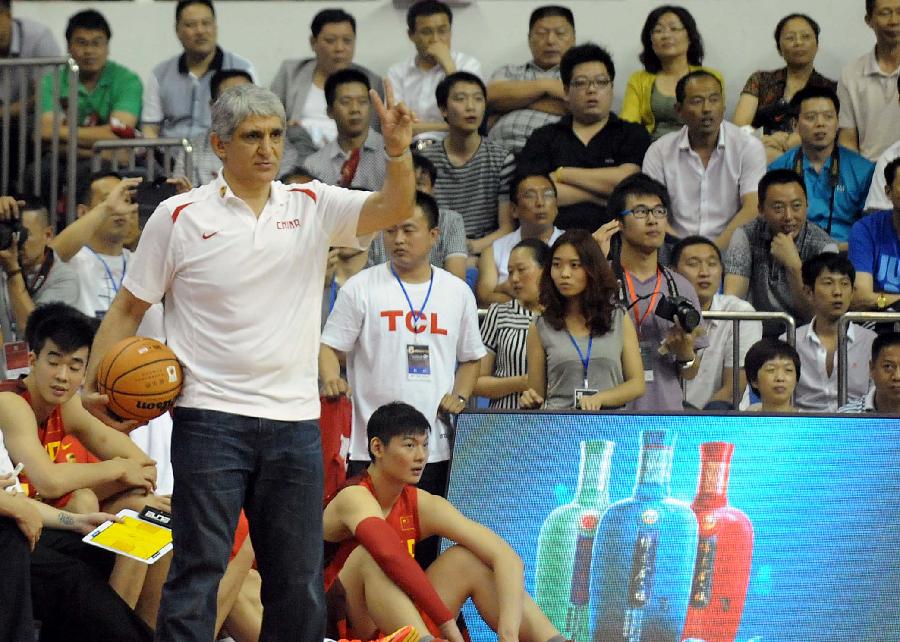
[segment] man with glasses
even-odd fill
[[[629,410],[644,411],[679,411],[683,408],[682,382],[696,378],[701,362],[699,351],[708,346],[707,338],[698,332],[687,332],[679,324],[655,314],[659,303],[665,297],[680,296],[688,300],[695,310],[701,309],[695,289],[685,277],[659,263],[659,250],[664,241],[666,220],[669,212],[669,197],[663,185],[644,174],[638,173],[623,180],[609,197],[609,210],[617,216],[621,250],[612,259],[612,267],[620,283],[619,294],[620,301],[634,320],[639,340],[646,387],[644,395],[628,405]]]
[[[806,187],[800,176],[788,169],[775,169],[765,174],[759,184],[759,217],[735,231],[725,255],[725,294],[748,300],[757,311],[783,311],[794,317],[797,326],[808,323],[813,315],[812,305],[805,290],[802,275],[803,262],[823,252],[838,252],[837,245],[820,227],[808,224]],[[781,322],[763,322],[763,336],[776,338],[784,330]]]
[[[534,130],[544,125],[556,122],[566,113],[565,93],[560,77],[559,65],[562,57],[575,43],[575,26],[572,11],[566,7],[550,5],[536,8],[531,14],[529,22],[528,42],[533,59],[523,64],[504,65],[493,74],[488,85],[488,107],[499,117],[491,128],[489,138],[515,154],[519,153]]]
[[[735,230],[755,218],[757,206],[757,186],[766,170],[766,151],[759,140],[742,132],[738,127],[724,120],[725,102],[721,82],[708,70],[695,70],[683,77],[676,85],[676,111],[684,124],[681,130],[664,135],[649,147],[643,163],[643,171],[666,186],[672,199],[667,232],[670,243],[690,235],[700,235],[713,240],[720,249],[724,250]]]
[[[556,225],[563,229],[595,229],[614,218],[615,212],[606,212],[606,200],[617,184],[626,177],[639,171],[646,150],[650,142],[649,134],[639,125],[621,120],[611,111],[615,70],[611,56],[601,47],[590,43],[569,48],[560,63],[560,72],[569,113],[557,122],[537,129],[530,137],[518,159],[518,172],[528,175],[550,175],[557,192],[559,214]]]

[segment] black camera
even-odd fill
[[[28,230],[22,224],[20,220],[16,219],[0,220],[0,251],[8,250],[12,245],[15,237],[18,235],[18,249],[21,252],[28,235]]]
[[[663,296],[660,300],[655,311],[655,315],[664,319],[674,322],[677,316],[679,324],[685,332],[691,332],[698,326],[701,320],[701,315],[690,300],[681,296]]]

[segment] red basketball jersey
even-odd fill
[[[397,534],[399,539],[406,547],[411,557],[415,557],[415,545],[421,538],[417,505],[417,487],[408,484],[403,490],[385,520]],[[355,538],[350,538],[338,543],[332,543],[326,542],[325,561],[325,583],[326,591],[332,585],[350,554],[359,544]],[[367,472],[362,475],[350,479],[338,489],[326,504],[344,488],[355,485],[360,485],[368,489],[370,493],[375,494],[371,479]]]

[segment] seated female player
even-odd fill
[[[455,619],[465,600],[470,596],[485,622],[497,632],[499,640],[522,640],[526,642],[560,642],[564,640],[524,590],[523,562],[508,544],[491,530],[465,517],[444,499],[415,487],[427,462],[429,425],[427,419],[411,405],[395,401],[377,409],[366,426],[372,463],[363,475],[353,478],[326,503],[324,515],[324,538],[326,542],[325,580],[329,610],[329,637],[368,639],[411,623],[421,634],[421,642],[430,642],[433,635],[454,642],[464,641]],[[415,542],[436,534],[457,544],[442,554],[423,572],[414,559]]]

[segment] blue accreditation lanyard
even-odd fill
[[[389,269],[397,281],[407,301],[413,320],[413,328],[420,318],[424,318],[424,311],[427,305],[432,290],[434,273],[433,267],[431,270],[428,289],[424,300],[420,309],[417,311],[414,307],[410,297],[402,281],[394,270],[393,265],[389,263]],[[417,336],[416,332],[413,334]]]
[[[109,266],[103,258],[98,253],[88,246],[84,246],[91,251],[104,267],[108,281],[113,289],[114,296],[110,298],[110,303],[116,294],[117,295],[122,285],[126,271],[127,265],[124,249],[122,252],[122,274],[118,284],[116,283],[111,270]]]
[[[592,346],[593,335],[589,335],[589,338],[586,357],[582,352],[577,342],[571,333],[567,330],[566,330],[568,337],[575,348],[581,361],[583,368],[583,378],[584,388],[589,388],[588,377],[588,371]]]
[[[330,287],[329,300],[329,315],[333,309],[335,303],[337,292],[337,286],[336,281],[333,276]]]

